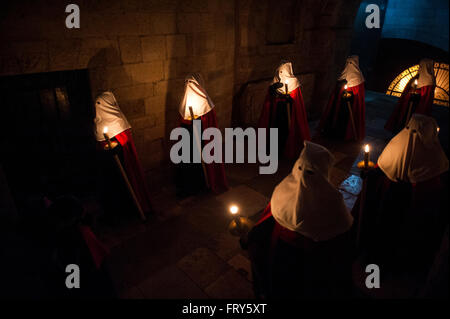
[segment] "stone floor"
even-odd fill
[[[112,250],[109,267],[117,289],[122,298],[253,298],[251,270],[247,252],[241,249],[237,238],[232,236],[227,229],[230,219],[227,208],[232,202],[240,206],[242,215],[254,220],[269,201],[274,188],[291,170],[292,162],[281,160],[276,175],[258,175],[258,166],[246,164],[233,164],[226,167],[230,188],[226,193],[215,195],[207,193],[181,200],[175,197],[173,189],[167,186],[158,189],[153,199],[157,213],[143,225],[130,211],[130,218],[115,225],[97,229],[99,236]],[[383,128],[385,122],[396,102],[396,98],[373,92],[367,92],[366,103],[367,138],[361,143],[346,143],[317,138],[313,140],[325,146],[335,155],[336,163],[332,171],[332,182],[339,187],[344,196],[347,206],[352,208],[360,189],[360,179],[355,164],[362,159],[362,146],[368,142],[371,147],[371,159],[375,161],[391,136]],[[441,108],[436,110],[438,121],[441,126],[441,135],[448,137],[448,109]],[[318,123],[310,123],[312,133]],[[447,151],[448,140],[442,141]]]

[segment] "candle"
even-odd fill
[[[347,91],[348,87],[348,85],[346,83],[344,87],[345,93]]]
[[[440,129],[440,127],[437,127],[437,133],[439,133]]]
[[[287,95],[288,93],[288,82],[286,79],[285,84],[285,91]]]
[[[239,209],[236,205],[231,205],[229,211],[230,209],[230,213],[234,216],[234,219],[236,223],[237,227],[239,227],[241,226],[240,222],[240,218]]]
[[[417,78],[416,80],[415,78],[414,84],[415,88],[417,88],[418,82]]]
[[[369,153],[370,149],[368,144],[365,145],[364,156],[364,168],[367,169],[368,169],[369,163]]]
[[[106,141],[110,150],[112,150],[112,146],[111,142],[107,133],[108,132],[108,128],[106,125],[103,130],[103,134]]]

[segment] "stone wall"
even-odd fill
[[[207,89],[217,107],[218,120],[221,126],[228,126],[230,121],[234,70],[234,1],[216,0],[211,1],[193,0],[89,1],[75,1],[81,12],[81,29],[67,29],[64,22],[66,17],[65,4],[60,1],[47,1],[41,6],[36,2],[18,1],[14,4],[8,4],[1,16],[1,39],[3,44],[0,50],[0,75],[9,75],[79,69],[89,69],[93,97],[102,90],[113,90],[122,109],[133,127],[133,133],[138,152],[145,168],[157,167],[168,154],[166,142],[169,130],[178,123],[178,105],[182,95],[184,79],[188,72],[201,72],[207,82]]]
[[[356,0],[343,1],[337,0],[324,1],[310,0],[297,1],[293,0],[249,0],[239,2],[236,11],[238,21],[236,28],[235,99],[233,119],[235,124],[254,125],[262,105],[259,100],[247,97],[247,95],[256,96],[265,96],[268,86],[258,84],[272,79],[276,68],[282,59],[289,60],[293,63],[294,72],[300,77],[305,104],[309,117],[314,119],[320,115],[338,73],[343,66],[350,47],[353,23],[360,1]],[[294,8],[295,33],[294,40],[290,43],[274,45],[267,44],[266,31],[278,6]],[[279,32],[283,32],[285,27],[281,25]],[[258,114],[246,114],[247,110]],[[256,105],[248,105],[254,101]]]
[[[249,85],[270,79],[279,61],[283,58],[292,60],[295,72],[299,74],[303,85],[306,106],[312,117],[319,114],[328,96],[329,90],[348,52],[352,23],[359,1],[329,0],[280,0],[271,4],[269,0],[127,0],[74,1],[81,9],[81,29],[66,29],[64,22],[67,16],[64,2],[53,0],[39,2],[20,0],[4,4],[0,16],[0,28],[2,45],[0,49],[0,76],[77,69],[88,69],[93,97],[102,90],[112,90],[116,95],[120,105],[132,125],[137,149],[145,169],[158,168],[168,155],[168,134],[178,121],[177,109],[182,94],[184,77],[191,72],[201,72],[207,82],[207,90],[215,104],[220,128],[229,126],[233,117],[240,123],[247,109],[242,94]],[[279,4],[294,7],[294,42],[287,44],[267,45],[265,41],[272,8]],[[258,114],[259,100],[265,93],[265,84],[252,91],[257,95],[254,114],[250,114],[252,124]],[[276,37],[276,27],[271,29],[271,37]]]

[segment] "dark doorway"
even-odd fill
[[[72,194],[81,198],[95,193],[95,140],[93,136],[93,120],[95,113],[92,103],[87,70],[68,71],[3,77],[0,78],[1,132],[0,136],[1,148],[1,162],[20,215],[25,203],[32,198],[46,196],[50,199],[66,194]]]

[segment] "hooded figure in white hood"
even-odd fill
[[[268,90],[258,123],[258,128],[278,128],[279,151],[283,153],[287,157],[293,159],[297,158],[299,153],[303,147],[303,141],[310,140],[310,134],[306,110],[302,96],[300,82],[297,76],[294,75],[292,63],[288,61],[282,61],[275,71],[275,75]]]
[[[96,98],[95,103],[96,115],[95,120],[95,132],[96,138],[102,147],[106,145],[104,134],[105,132],[111,140],[117,142],[121,145],[121,149],[123,153],[123,165],[130,183],[140,204],[144,213],[149,213],[151,210],[151,205],[149,192],[144,172],[138,157],[131,131],[131,126],[122,112],[116,99],[112,92],[107,91],[102,93]]]
[[[407,126],[392,139],[387,145],[378,159],[378,165],[388,178],[395,182],[401,182],[418,183],[426,181],[440,175],[448,170],[449,166],[448,160],[440,144],[438,137],[438,127],[436,122],[433,118],[419,114],[413,114]]]
[[[306,141],[304,147],[290,174],[276,186],[269,205],[267,206],[260,219],[248,235],[248,241],[242,240],[241,243],[248,246],[253,271],[256,294],[270,298],[299,297],[343,297],[351,286],[352,227],[353,219],[344,202],[342,194],[330,183],[329,174],[335,157],[323,146]]]
[[[186,75],[184,91],[179,107],[179,112],[181,117],[180,126],[185,128],[190,131],[191,136],[194,134],[190,109],[191,106],[194,116],[194,120],[201,120],[201,132],[197,132],[200,140],[204,130],[211,127],[218,128],[215,107],[205,88],[205,82],[201,74],[197,73]],[[218,193],[227,189],[228,187],[223,163],[204,163],[204,171],[201,166],[195,163],[181,163],[177,165],[177,176],[176,181],[179,194],[183,196],[188,195],[192,195],[196,193],[207,186],[209,186],[213,192]],[[203,147],[208,144],[211,140],[201,142]],[[199,150],[191,148],[191,158],[193,153]],[[206,176],[201,177],[206,173]],[[205,182],[205,177],[208,182]]]
[[[431,116],[433,102],[436,85],[436,79],[434,73],[434,61],[426,58],[419,61],[419,68],[417,76],[411,79],[404,89],[395,109],[393,111],[385,126],[386,129],[395,133],[399,131],[406,125],[408,114],[416,113]]]
[[[116,99],[112,92],[107,91],[102,93],[96,98],[95,105],[96,112],[95,123],[95,130],[97,141],[104,141],[105,139],[103,134],[106,126],[108,135],[111,138],[131,128],[131,126],[122,112]]]
[[[448,171],[449,163],[438,139],[439,129],[436,122],[433,118],[419,114],[413,114],[406,127],[395,136],[386,146],[377,161],[377,168],[369,172],[367,179],[367,192],[363,203],[358,201],[354,208],[354,212],[362,211],[362,221],[361,234],[362,246],[375,261],[400,268],[409,265],[416,267],[422,267],[432,260],[434,250],[441,237],[447,214],[446,204],[444,200],[447,196],[445,185],[442,181],[442,175]]]
[[[318,131],[325,134],[333,137],[342,138],[345,140],[362,140],[365,136],[365,97],[364,78],[359,66],[359,58],[356,54],[347,58],[345,66],[339,78],[335,88],[331,94],[327,105],[323,113],[319,124]],[[343,98],[344,94],[350,94],[349,102]]]
[[[305,142],[305,146],[291,173],[274,190],[271,201],[272,215],[281,226],[298,233],[317,242],[329,240],[349,230],[353,223],[353,219],[344,202],[341,193],[330,183],[329,176],[334,160],[333,156],[325,147],[309,142]]]

